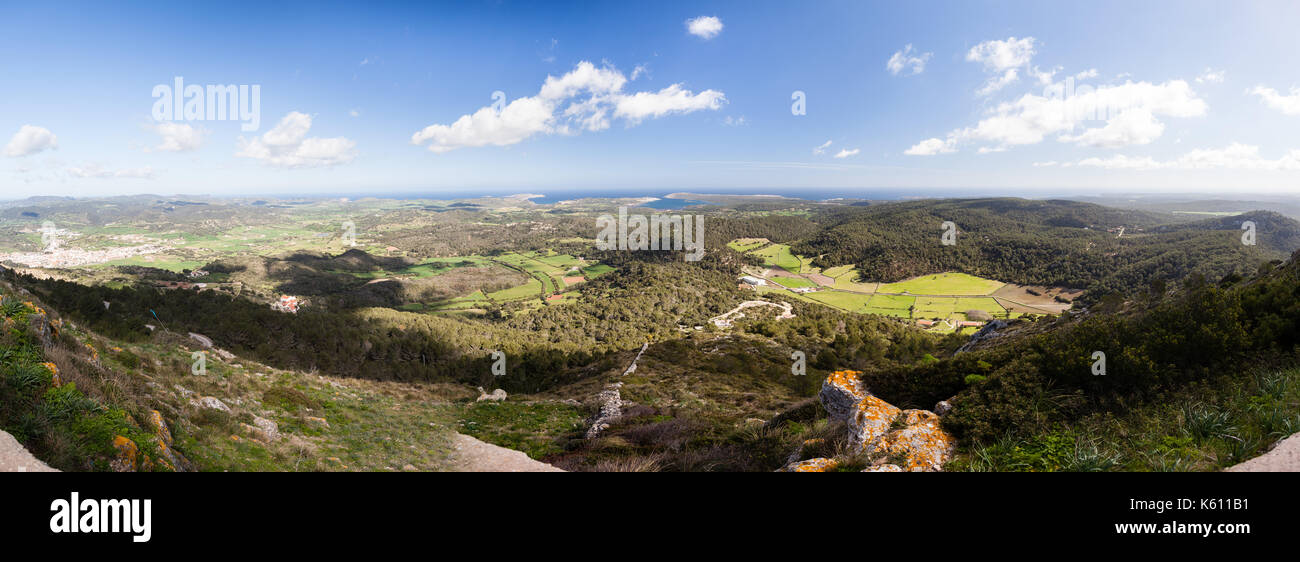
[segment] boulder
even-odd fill
[[[271,420],[254,415],[253,418],[253,425],[257,427],[266,441],[276,441],[279,437],[278,424]]]
[[[879,450],[895,419],[902,411],[898,408],[874,396],[868,396],[856,404],[851,413],[848,420],[850,443],[862,452],[871,455]]]
[[[232,410],[223,402],[219,399],[214,397],[208,396],[209,397],[204,397],[199,400],[199,405],[205,408],[219,410],[228,413]]]
[[[952,405],[951,400],[942,400],[937,403],[934,408],[934,413],[940,417],[944,416],[952,410]]]
[[[861,373],[857,371],[842,370],[831,373],[823,382],[819,394],[819,398],[824,408],[828,413],[831,420],[840,421],[846,420],[852,412],[855,405],[870,395],[862,384],[859,377]]]
[[[905,460],[903,466],[905,470],[915,472],[941,471],[944,464],[951,459],[956,446],[956,440],[940,427],[940,419],[937,414],[924,410],[906,410],[902,415],[907,427],[890,432],[882,443],[882,451],[891,456],[903,456]]]
[[[863,472],[904,472],[904,469],[898,465],[894,464],[884,464],[880,465],[872,466],[860,471]]]

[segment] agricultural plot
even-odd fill
[[[836,291],[819,291],[821,292],[807,293],[807,297],[811,300],[850,312],[865,312],[872,296],[856,293]]]
[[[876,294],[871,295],[866,308],[864,312],[884,315],[904,317],[910,317],[910,310],[916,301],[917,297],[897,295],[888,295]]]
[[[582,268],[582,271],[587,279],[591,279],[612,271],[616,269],[611,266],[603,264],[596,264]]]
[[[854,271],[854,266],[850,265],[842,265],[825,269],[822,274],[832,278],[838,279],[838,278]]]
[[[743,253],[752,251],[762,247],[768,243],[768,239],[755,239],[743,238],[741,239],[733,240],[727,244],[730,249]]]
[[[768,266],[784,269],[797,276],[755,274],[766,278],[770,285],[756,288],[760,293],[767,294],[775,292],[800,300],[818,303],[845,311],[876,314],[904,318],[947,320],[932,330],[954,332],[954,323],[968,319],[968,312],[980,311],[997,318],[1012,318],[1031,313],[1048,313],[1054,296],[1065,292],[1059,288],[1037,288],[1038,293],[1032,293],[1021,287],[962,273],[951,272],[921,276],[894,283],[858,282],[859,273],[853,265],[839,265],[821,270],[811,267],[810,260],[791,253],[788,245],[772,244],[747,252],[762,258]],[[737,239],[728,244],[737,249],[752,247],[757,239]],[[1019,299],[1035,298],[1035,309],[1025,305],[1023,300],[1013,302],[1006,297],[1011,295]],[[815,292],[795,293],[788,289],[818,288]],[[1070,305],[1054,302],[1057,313]],[[1067,293],[1062,297],[1068,300],[1078,293]],[[971,328],[962,328],[963,333],[975,330]]]
[[[530,278],[529,282],[522,285],[490,293],[487,295],[491,300],[501,302],[534,298],[540,298],[543,288],[542,282],[535,276]]]
[[[765,265],[782,268],[792,273],[800,273],[803,264],[802,260],[791,253],[789,245],[781,244],[773,244],[759,250],[751,252],[751,255],[758,256],[764,260]]]
[[[991,294],[1002,287],[1004,283],[971,275],[960,273],[949,272],[940,274],[922,276],[895,283],[881,284],[877,291],[883,293],[907,293],[917,295],[981,296]]]
[[[769,278],[769,280],[787,288],[808,288],[818,286],[812,281],[802,277],[792,277],[777,276]]]

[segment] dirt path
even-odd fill
[[[1228,472],[1300,472],[1300,434],[1296,434],[1280,441],[1273,450],[1263,455],[1225,469]]]
[[[745,309],[757,306],[770,306],[782,309],[782,313],[777,319],[793,318],[792,307],[789,303],[783,302],[779,304],[767,301],[757,300],[750,300],[741,303],[731,311],[710,319],[709,321],[720,328],[730,327],[733,317],[738,318],[744,315],[740,313]]]
[[[0,430],[0,472],[59,472],[34,457],[14,438],[6,432]]]
[[[447,468],[452,471],[469,472],[565,472],[551,465],[531,459],[524,453],[490,444],[469,436],[457,433],[453,438],[452,446],[451,463]]]

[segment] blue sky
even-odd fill
[[[1300,4],[1292,2],[905,2],[748,2],[632,3],[473,2],[414,4],[102,3],[5,3],[0,21],[0,183],[6,196],[148,193],[256,194],[260,193],[531,192],[566,189],[651,190],[838,189],[931,189],[1072,195],[1116,191],[1291,192],[1300,183],[1300,81]],[[180,75],[188,84],[259,85],[261,127],[245,133],[235,121],[154,121],[152,89]],[[1104,118],[1073,118],[1058,109],[1104,101]],[[1093,94],[1048,95],[1069,77]],[[806,95],[806,114],[791,114],[794,91]],[[496,91],[506,94],[503,107],[492,107]]]

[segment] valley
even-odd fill
[[[862,449],[828,413],[823,381],[832,373],[905,411],[945,410],[940,426],[956,445],[945,461],[948,470],[1215,470],[1257,455],[1300,421],[1289,359],[1269,350],[1289,346],[1292,304],[1243,296],[1282,289],[1293,271],[1287,247],[1300,248],[1300,224],[1265,211],[1200,219],[1076,203],[1005,199],[857,202],[685,195],[705,222],[705,258],[693,264],[674,252],[599,251],[594,245],[595,217],[638,199],[585,199],[537,205],[519,197],[457,200],[169,200],[139,197],[90,204],[76,199],[0,205],[8,341],[28,346],[7,356],[4,428],[54,468],[115,470],[123,465],[114,435],[136,444],[136,469],[221,470],[474,470],[455,454],[477,450],[455,434],[514,450],[564,471],[769,471],[827,456],[806,466],[856,470],[912,461]],[[54,257],[152,244],[157,252],[75,265]],[[1264,358],[1259,371],[1244,377],[1196,368],[1234,358]],[[29,427],[30,412],[47,412],[67,392],[80,409]],[[1114,378],[1092,378],[1086,359],[1094,349],[1106,349]],[[1210,415],[1235,415],[1232,435],[1187,424]],[[616,389],[617,414],[595,438],[587,430]],[[1234,220],[1260,223],[1260,245],[1242,246]],[[940,218],[960,225],[956,246],[939,245]],[[38,233],[44,220],[65,237],[46,253]],[[171,442],[156,448],[155,413],[168,425]],[[1222,323],[1215,336],[1181,331],[1213,320]],[[1154,441],[1121,440],[1115,431],[1145,431]],[[196,351],[205,357],[206,375],[193,374]],[[58,319],[58,334],[40,335],[48,319]],[[111,421],[94,416],[97,407],[119,412]]]

